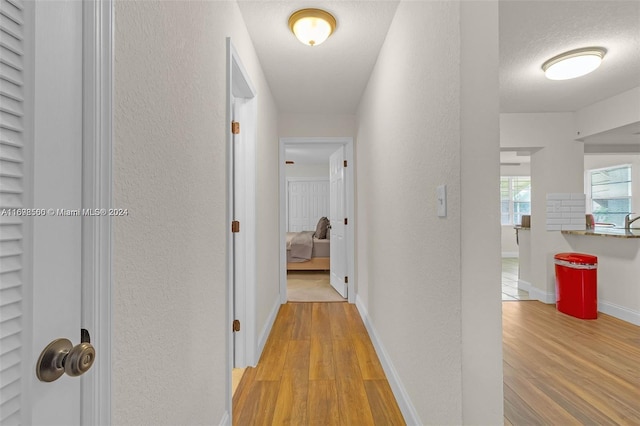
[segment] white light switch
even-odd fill
[[[437,187],[437,213],[438,217],[446,217],[446,185],[441,185]]]

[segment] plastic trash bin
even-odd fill
[[[592,255],[577,253],[559,253],[554,256],[556,278],[557,310],[566,314],[583,319],[597,319],[597,257]]]

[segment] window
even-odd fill
[[[501,193],[501,221],[502,225],[515,225],[521,223],[522,215],[529,215],[531,211],[531,179],[527,176],[518,176],[516,177],[501,177],[500,185]]]
[[[591,207],[595,222],[600,223],[614,224],[623,228],[625,215],[631,212],[631,165],[623,165],[609,168],[590,170],[588,172],[590,189]]]

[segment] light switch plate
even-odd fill
[[[441,185],[437,187],[437,213],[438,217],[446,217],[447,211],[446,213],[447,208],[446,195],[446,185]]]

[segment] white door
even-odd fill
[[[36,363],[42,350],[54,339],[68,338],[74,345],[80,343],[81,301],[81,243],[82,121],[82,3],[75,1],[55,1],[23,2],[19,0],[1,0],[2,51],[0,63],[2,71],[1,177],[2,226],[1,279],[2,300],[0,304],[2,397],[0,408],[0,424],[80,424],[80,379],[64,375],[52,383],[43,383],[36,378]],[[16,216],[14,208],[40,209],[37,216]]]
[[[347,298],[347,289],[346,274],[347,276],[345,225],[346,211],[345,194],[344,147],[341,147],[330,156],[330,213],[329,217],[330,223],[330,280],[331,284],[342,297]]]

